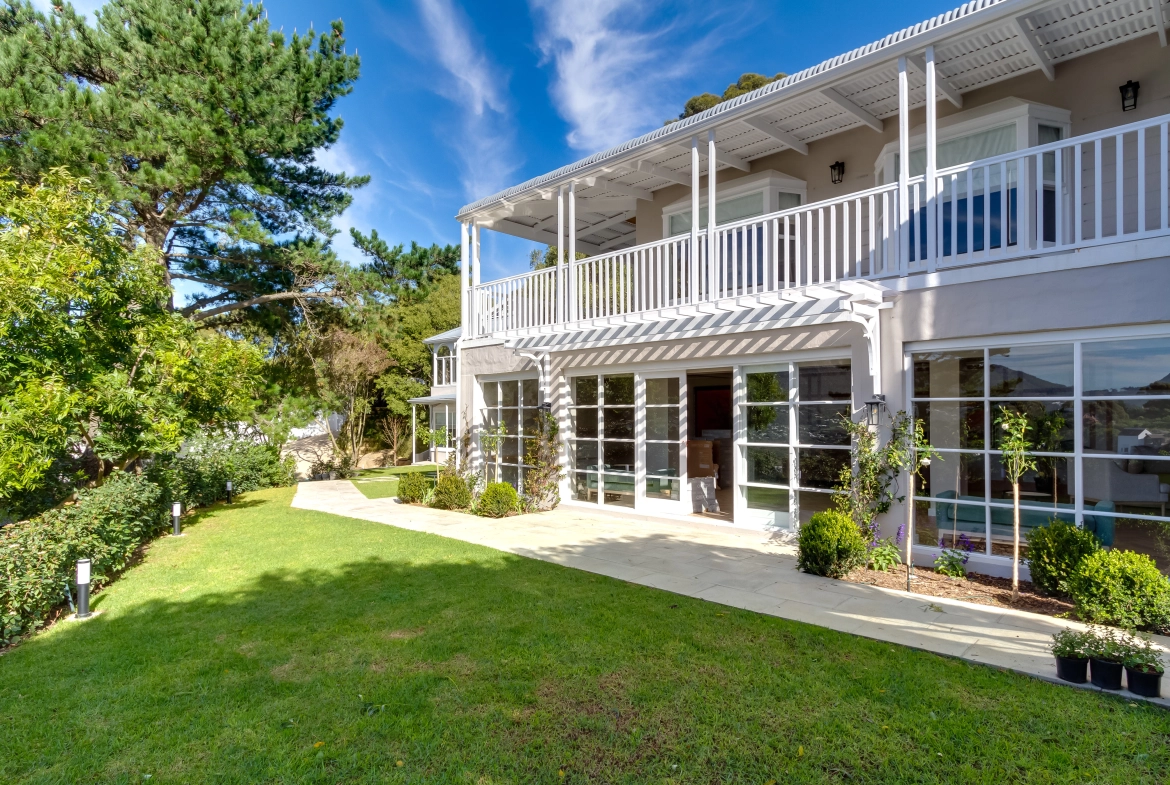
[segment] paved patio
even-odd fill
[[[1076,623],[1036,614],[843,582],[802,573],[796,569],[795,548],[763,533],[711,525],[630,516],[614,516],[566,506],[551,512],[495,520],[399,503],[392,499],[369,500],[349,481],[301,482],[291,506],[314,510],[440,535],[701,599],[1007,669],[1051,681],[1056,681],[1054,662],[1048,649],[1053,632]],[[1170,709],[1170,700],[1153,701]],[[1156,639],[1167,649],[1170,639]]]

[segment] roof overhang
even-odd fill
[[[454,404],[457,398],[454,393],[447,394],[434,395],[408,399],[407,403],[422,405],[445,404],[445,403]]]
[[[884,129],[886,120],[897,116],[897,60],[905,55],[909,63],[910,108],[926,105],[923,48],[934,45],[940,98],[961,105],[963,93],[1030,72],[1043,71],[1051,80],[1059,63],[1139,37],[1157,33],[1165,46],[1170,10],[1167,0],[979,0],[895,33],[655,131],[465,206],[456,217],[508,234],[546,243],[557,242],[557,190],[573,182],[576,195],[577,249],[594,254],[635,244],[634,218],[638,201],[652,198],[653,192],[672,184],[691,185],[691,137],[700,137],[700,167],[706,168],[707,132],[715,132],[717,169],[750,167],[751,161],[788,149],[807,154],[809,143],[855,128]]]

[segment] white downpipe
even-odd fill
[[[698,226],[700,206],[700,176],[699,147],[698,136],[693,136],[691,140],[691,211],[689,276],[690,280],[690,301],[693,305],[699,302],[699,296],[697,284],[698,272]]]
[[[929,270],[935,271],[939,255],[938,246],[937,166],[937,83],[934,46],[928,46],[925,51],[926,81],[926,152],[925,179],[927,207],[925,216],[927,229],[927,265]]]
[[[712,288],[716,279],[716,240],[715,236],[716,218],[716,165],[717,167],[715,140],[715,132],[713,128],[708,133],[708,210],[707,233],[707,300],[713,300],[718,295],[712,292]]]
[[[898,264],[904,277],[908,273],[910,241],[909,232],[909,123],[908,68],[907,58],[903,56],[898,58],[898,73],[899,163],[897,199],[898,203]]]
[[[565,218],[564,214],[565,186],[558,187],[557,196],[557,234],[556,257],[556,289],[557,293],[554,318],[558,324],[564,321],[562,312],[563,274],[563,261],[565,245]]]
[[[568,189],[568,232],[567,279],[565,288],[566,310],[565,316],[567,321],[575,321],[577,317],[576,312],[576,274],[575,270],[576,256],[576,233],[577,229],[575,195],[575,182],[570,182]]]

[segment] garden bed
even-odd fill
[[[1011,600],[1011,579],[969,572],[966,580],[953,578],[937,573],[931,568],[916,566],[914,571],[915,579],[911,585],[913,593],[959,600],[998,607],[1009,608],[1052,616],[1075,618],[1074,605],[1068,601],[1043,595],[1028,581],[1020,580],[1019,585],[1020,598],[1014,604]],[[862,568],[849,573],[844,579],[850,582],[872,585],[892,589],[905,590],[906,584],[905,566],[899,566],[895,571],[883,572]]]

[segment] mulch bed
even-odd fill
[[[966,601],[981,604],[1067,618],[1075,618],[1074,607],[1070,601],[1046,596],[1037,591],[1031,582],[1021,580],[1019,584],[1020,595],[1019,602],[1011,603],[1011,578],[1002,578],[969,572],[966,580],[953,578],[940,574],[929,568],[916,566],[914,572],[915,578],[910,585],[913,593]],[[863,568],[853,571],[845,577],[846,581],[877,586],[892,589],[905,590],[906,584],[905,566],[900,566],[891,572],[880,572]]]

